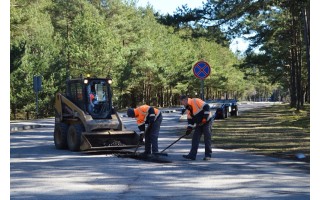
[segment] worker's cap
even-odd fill
[[[183,100],[188,98],[188,96],[186,95],[181,95],[180,98],[180,100]]]
[[[127,111],[127,116],[130,117],[135,117],[134,110],[133,108],[129,108]]]

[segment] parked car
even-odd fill
[[[230,116],[238,116],[238,109],[237,102],[235,99],[225,100],[217,99],[215,100],[206,100],[205,102],[209,105],[211,110],[216,114],[215,119],[224,119],[229,117]]]
[[[209,105],[210,109],[211,110],[214,115],[215,113],[215,119],[224,119],[228,117],[229,109],[229,104],[224,103],[223,100],[206,100],[205,102]]]
[[[233,99],[229,100],[224,100],[229,102],[229,106],[231,107],[231,111],[230,112],[231,116],[237,116],[239,115],[238,110],[237,100]]]

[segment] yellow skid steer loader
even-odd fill
[[[82,151],[87,150],[135,148],[139,144],[140,136],[135,131],[125,130],[123,123],[119,115],[112,106],[112,95],[111,86],[112,80],[107,78],[80,78],[76,79],[67,80],[66,94],[57,93],[55,97],[55,108],[56,114],[55,118],[54,139],[54,144],[57,149],[68,149],[72,151]]]

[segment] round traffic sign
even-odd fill
[[[200,79],[204,79],[207,78],[210,74],[211,70],[210,66],[207,62],[203,61],[200,61],[196,63],[193,67],[193,72],[196,77]]]

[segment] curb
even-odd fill
[[[19,126],[19,125],[14,127],[10,127],[10,132],[15,132],[24,130],[28,130],[42,127],[42,125],[21,125]]]

